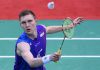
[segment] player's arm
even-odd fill
[[[46,29],[46,33],[49,34],[50,34],[62,31],[64,29],[68,29],[73,27],[73,24],[70,25],[66,27],[58,26],[47,26],[47,27],[43,25],[42,26]]]
[[[59,32],[63,30],[69,29],[74,27],[73,23],[69,25],[64,27],[60,26],[50,26],[46,27],[46,33],[50,34],[53,33]]]
[[[30,66],[31,67],[37,67],[42,65],[43,63],[41,58],[34,58],[34,57],[30,51],[30,47],[28,43],[22,42],[20,43],[18,43],[17,46],[17,53],[19,56],[23,56],[22,57]]]
[[[72,24],[69,25],[65,27],[59,26],[50,26],[46,27],[46,33],[51,34],[49,33],[54,33],[62,31],[62,29],[66,29],[73,28],[74,27],[82,21],[83,21],[81,17],[77,17],[79,18],[74,19]]]
[[[19,56],[23,56],[22,57],[30,66],[31,67],[38,67],[51,61],[58,61],[60,57],[60,55],[56,53],[55,53],[51,55],[47,55],[43,57],[39,58],[34,58],[34,57],[30,51],[30,47],[28,43],[22,42],[20,43],[18,43],[17,46],[17,53]]]
[[[46,27],[45,25],[41,25],[46,29],[46,33],[48,34],[57,32],[62,31],[62,28],[64,27],[60,26],[48,26]]]

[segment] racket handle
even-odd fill
[[[60,55],[61,55],[61,49],[58,49],[57,53]],[[57,61],[54,62],[57,63]]]
[[[61,55],[61,49],[58,49],[57,53],[60,55]]]

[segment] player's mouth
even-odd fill
[[[27,32],[30,32],[32,30],[30,29],[26,29]]]

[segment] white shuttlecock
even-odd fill
[[[50,2],[49,2],[47,6],[48,6],[49,9],[54,9],[54,2],[52,1]]]

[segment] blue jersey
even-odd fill
[[[45,56],[46,48],[46,29],[41,25],[37,25],[37,31],[38,35],[37,33],[37,38],[36,38],[33,40],[26,36],[28,35],[25,33],[22,34],[18,39],[16,43],[16,45],[21,42],[27,42],[30,46],[31,49],[30,50],[32,54],[35,58],[40,57],[41,57]],[[16,50],[15,48],[15,61],[14,70],[45,70],[45,67],[43,65],[39,67],[33,68],[31,68],[28,64],[21,56],[17,55]],[[17,49],[17,46],[16,47]]]

